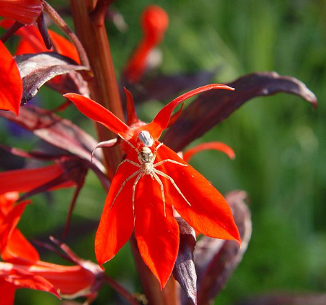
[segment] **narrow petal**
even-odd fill
[[[59,291],[61,296],[72,298],[83,296],[87,295],[91,293],[91,289],[95,283],[96,279],[95,277],[96,275],[89,270],[78,265],[68,266],[53,264],[41,261],[29,267],[28,271],[34,275],[42,278],[46,280],[52,284],[55,290]]]
[[[221,151],[227,155],[228,155],[230,159],[234,159],[235,158],[235,154],[232,148],[225,144],[220,142],[209,142],[207,143],[203,143],[189,149],[183,153],[183,158],[185,162],[189,162],[190,159],[196,154],[204,150],[216,150]]]
[[[144,129],[148,130],[151,134],[155,140],[158,140],[160,136],[164,129],[166,129],[169,123],[173,110],[181,103],[193,96],[200,93],[210,90],[214,89],[218,89],[235,90],[229,86],[218,84],[210,84],[212,85],[207,85],[190,91],[178,97],[162,108],[151,123],[147,125]]]
[[[167,201],[172,202],[173,206],[189,225],[199,232],[210,237],[232,240],[237,240],[240,244],[240,238],[239,233],[234,221],[230,207],[224,198],[214,187],[210,182],[188,164],[183,161],[178,155],[167,147],[163,145],[158,151],[158,159],[164,160],[168,159],[177,161],[188,166],[183,166],[167,162],[155,168],[162,171],[171,177],[175,182],[179,190],[168,181],[164,181],[168,194]],[[190,206],[180,194],[180,191],[190,204]]]
[[[141,20],[143,33],[143,37],[136,48],[123,71],[123,75],[130,83],[134,83],[138,81],[142,76],[146,70],[151,51],[161,42],[163,38],[167,28],[169,21],[168,15],[163,9],[156,5],[149,5],[143,12]]]
[[[179,247],[179,227],[174,217],[171,205],[165,204],[165,210],[162,198],[160,185],[148,175],[144,175],[140,180],[137,186],[135,208],[136,212],[135,231],[139,251],[144,261],[149,268],[159,281],[162,289],[163,289],[171,274],[176,260]],[[160,177],[160,180],[165,179]],[[164,209],[166,214],[164,214]]]
[[[22,82],[18,68],[16,63],[12,56],[0,40],[0,55],[1,53],[0,62],[0,109],[13,111],[18,116],[22,95],[23,89]]]
[[[27,192],[36,188],[64,174],[61,164],[54,164],[46,167],[31,169],[23,169],[7,171],[0,173],[0,194],[14,191],[21,192]]]
[[[135,108],[133,97],[129,90],[128,91],[125,87],[124,90],[126,97],[126,101],[127,119],[127,124],[130,126],[139,122],[139,121]]]
[[[60,300],[60,296],[55,288],[49,281],[44,278],[40,276],[36,276],[32,274],[22,274],[16,273],[18,274],[13,274],[9,275],[6,277],[6,281],[14,285],[18,288],[26,288],[43,291],[49,292],[53,294],[59,298]]]
[[[26,205],[30,202],[26,201],[14,206],[6,215],[1,212],[0,213],[0,249],[1,253],[6,247],[7,243],[16,227],[26,206]]]
[[[132,189],[133,181],[137,178],[135,177],[127,181],[128,178],[140,168],[126,162],[120,166],[112,181],[102,214],[101,218],[95,239],[95,251],[97,260],[100,266],[109,260],[113,258],[120,249],[128,240],[133,230],[134,224],[132,204]],[[126,157],[131,159],[131,155],[136,155],[133,151]]]
[[[29,24],[35,21],[42,11],[42,5],[40,0],[0,0],[0,16],[10,18],[20,22],[24,24]]]
[[[8,262],[15,263],[21,262],[22,259],[34,262],[40,260],[39,255],[35,248],[31,244],[23,235],[20,231],[16,228],[13,232],[8,240],[7,245],[1,253],[1,257],[4,261]]]
[[[91,119],[96,121],[102,124],[110,130],[126,139],[130,139],[133,135],[133,130],[118,118],[111,112],[99,104],[92,100],[88,98],[81,95],[72,93],[64,94],[64,96],[74,103],[78,110]]]

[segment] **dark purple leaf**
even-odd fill
[[[180,243],[179,250],[176,262],[174,267],[173,274],[174,278],[178,281],[180,285],[186,293],[187,297],[191,302],[191,304],[197,304],[197,278],[194,261],[193,260],[194,257],[193,254],[196,243],[196,237],[194,229],[185,222],[180,216],[176,218],[179,226],[180,236]]]
[[[293,305],[326,305],[326,294],[300,294],[280,293],[274,294],[265,295],[253,297],[247,300],[238,302],[237,301],[236,305]]]
[[[281,76],[274,72],[261,72],[246,75],[227,85],[235,88],[235,91],[221,90],[213,90],[203,93],[194,100],[184,111],[174,125],[169,128],[164,137],[164,143],[176,151],[181,151],[187,145],[195,139],[201,136],[206,132],[229,116],[233,112],[248,100],[258,96],[267,96],[282,92],[298,95],[316,107],[317,103],[315,95],[301,82],[293,77]]]
[[[71,59],[53,52],[48,53],[30,54],[19,55],[15,57],[15,62],[16,60],[23,82],[23,91],[22,104],[26,103],[36,95],[39,89],[42,85],[56,76],[72,72],[73,71],[86,71],[87,68],[79,65]]]
[[[225,285],[228,279],[241,260],[243,255],[247,248],[251,235],[251,223],[250,212],[245,202],[247,196],[244,191],[233,191],[226,196],[226,200],[230,205],[233,211],[233,215],[241,237],[241,248],[239,248],[237,242],[233,241],[215,239],[205,236],[202,237],[197,243],[194,254],[198,280],[198,304],[203,305],[210,304],[215,297]]]
[[[16,116],[10,112],[0,111],[0,116],[8,119],[16,123],[30,131],[43,140],[53,145],[89,161],[91,157],[91,152],[97,144],[96,140],[77,126],[68,120],[61,118],[50,111],[42,109],[31,105],[21,107],[19,116]],[[98,160],[101,155],[97,152],[93,163],[100,169],[104,171],[103,166]]]
[[[158,100],[165,100],[174,98],[183,91],[193,89],[197,87],[201,86],[210,82],[216,73],[216,71],[202,71],[195,74],[187,75],[178,74],[176,75],[158,75],[154,77],[141,79],[137,84],[125,84],[126,88],[131,92],[134,98],[136,104],[142,103],[142,102],[153,99]]]

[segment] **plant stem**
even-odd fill
[[[171,276],[163,290],[161,290],[160,286],[158,281],[146,265],[141,257],[138,249],[136,240],[134,234],[133,234],[130,239],[131,248],[133,253],[135,262],[143,288],[145,294],[149,305],[180,305],[179,296],[177,290],[176,282],[172,276]]]
[[[71,41],[75,46],[79,55],[81,62],[81,64],[88,68],[90,67],[88,58],[83,47],[83,46],[78,38],[75,34],[61,17],[46,1],[43,1],[43,6],[44,10],[58,27],[68,36]]]
[[[118,87],[111,55],[109,43],[105,26],[103,22],[100,22],[101,15],[98,13],[96,19],[89,14],[95,9],[96,0],[70,0],[70,5],[76,32],[86,51],[94,77],[89,81],[91,97],[108,109],[118,117],[124,121],[123,111]],[[109,176],[112,180],[116,169],[121,160],[122,153],[120,148],[117,146],[104,151],[105,165]],[[99,140],[103,141],[117,137],[106,128],[98,124],[97,129]]]

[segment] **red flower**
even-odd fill
[[[24,24],[29,24],[35,21],[38,17],[42,11],[42,0],[0,0],[0,16],[10,18]]]
[[[25,26],[16,31],[15,34],[21,37],[16,50],[15,55],[28,54],[32,53],[51,52],[45,47],[44,41],[40,32],[38,28],[34,25],[28,25],[30,26]],[[74,45],[68,40],[62,36],[51,30],[47,29],[49,35],[54,46],[53,50],[62,55],[69,57],[75,61],[80,65],[80,61],[78,53]],[[8,19],[0,20],[0,26],[7,29],[11,27],[15,23]]]
[[[23,88],[21,77],[16,63],[12,56],[3,43],[0,40],[0,103],[0,110],[9,110],[13,112],[18,116],[22,96]]]
[[[148,63],[148,58],[150,53],[162,40],[168,26],[169,20],[168,16],[165,10],[155,5],[149,5],[144,11],[141,18],[141,22],[143,31],[143,37],[129,61],[126,66],[123,73],[125,78],[131,83],[136,82],[140,79],[144,72]]]
[[[239,233],[233,219],[231,211],[223,196],[199,173],[183,160],[173,151],[158,141],[163,131],[168,125],[173,111],[175,107],[193,95],[212,89],[233,89],[224,85],[208,85],[191,91],[182,95],[163,107],[150,124],[138,124],[134,127],[130,127],[121,121],[109,111],[92,100],[77,94],[64,95],[73,102],[79,110],[90,118],[101,123],[122,138],[126,145],[127,156],[121,163],[113,179],[106,201],[95,240],[95,249],[97,260],[100,265],[113,258],[118,251],[128,240],[134,228],[139,251],[144,261],[157,278],[163,288],[171,274],[177,256],[179,245],[179,227],[173,215],[175,210],[197,231],[210,237],[240,241]],[[131,95],[127,95],[130,103]]]
[[[28,201],[15,205],[14,202],[18,197],[18,193],[8,193],[0,195],[0,244],[1,258],[6,262],[0,262],[0,304],[7,305],[13,304],[15,290],[19,288],[27,288],[50,292],[60,298],[61,296],[70,298],[74,298],[80,296],[91,296],[95,294],[101,277],[98,275],[103,273],[99,267],[91,262],[78,259],[68,248],[66,254],[77,264],[73,266],[64,266],[41,261],[36,250],[27,240],[16,227]]]

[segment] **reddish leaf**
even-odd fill
[[[254,73],[246,75],[227,85],[235,88],[234,92],[223,90],[212,90],[202,94],[186,108],[178,120],[166,133],[163,142],[176,151],[181,151],[187,145],[195,139],[199,137],[216,125],[225,119],[233,112],[248,100],[258,96],[266,96],[275,94],[279,92],[284,92],[298,95],[310,103],[315,107],[317,104],[316,96],[301,82],[293,77],[281,76],[274,72],[263,72],[259,73]]]
[[[73,154],[89,161],[90,159],[92,150],[97,144],[94,138],[72,123],[69,120],[63,119],[49,111],[30,105],[21,108],[20,115],[17,117],[8,112],[0,112],[0,116],[4,117],[16,123],[30,131],[43,140],[49,143]],[[97,159],[94,159],[94,163],[98,168],[103,169],[103,167]],[[101,154],[95,154],[98,159]]]
[[[189,75],[178,74],[174,75],[158,75],[150,77],[144,77],[138,82],[134,85],[128,83],[128,90],[130,90],[133,96],[136,103],[141,103],[150,100],[168,100],[175,96],[181,92],[191,89],[199,87],[211,82],[212,78],[216,73],[216,71],[201,71],[197,73]]]
[[[9,52],[0,40],[0,55],[1,53],[0,62],[0,109],[13,111],[18,116],[22,96],[22,82],[20,74],[17,65],[15,61]]]
[[[19,55],[15,57],[23,82],[23,91],[22,104],[26,103],[36,95],[40,87],[48,81],[59,75],[66,74],[75,71],[86,71],[87,68],[79,65],[71,59],[53,52],[51,53],[27,54],[23,55]]]
[[[235,221],[238,227],[241,238],[241,247],[240,249],[235,241],[224,241],[203,236],[197,244],[195,251],[195,261],[198,279],[198,304],[204,305],[209,304],[225,285],[230,275],[240,262],[245,251],[246,251],[251,234],[251,222],[249,209],[245,203],[247,196],[245,192],[241,191],[233,191],[226,196],[226,199],[233,210]]]
[[[188,298],[193,304],[197,304],[197,276],[193,259],[195,258],[193,254],[196,243],[196,235],[194,229],[187,224],[181,217],[176,217],[179,226],[180,238],[180,242],[178,255],[174,266],[173,275],[185,292]]]

